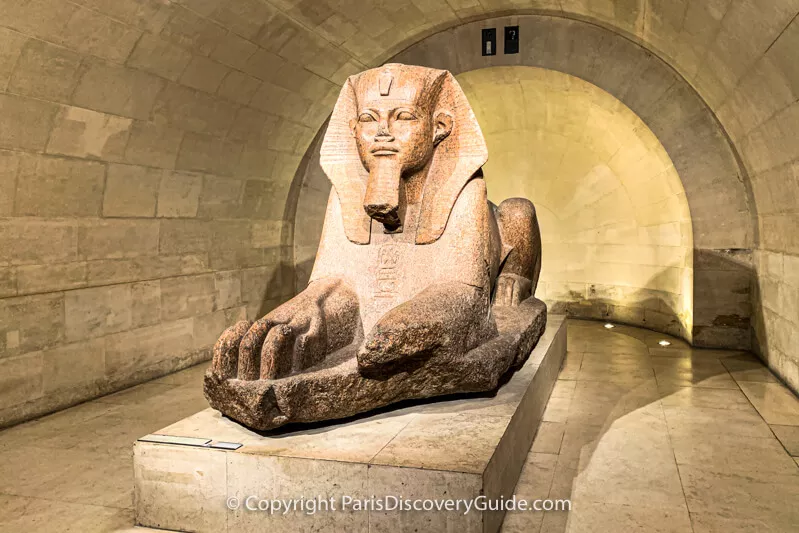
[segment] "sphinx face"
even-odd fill
[[[448,135],[452,128],[452,118],[448,112],[440,111],[434,116],[431,112],[410,100],[390,98],[369,99],[358,109],[358,115],[351,123],[352,132],[355,138],[360,158],[369,175],[363,208],[370,217],[383,223],[388,232],[402,231],[402,218],[408,199],[403,181],[424,169],[431,160],[438,143]]]
[[[403,175],[416,171],[424,167],[432,157],[434,148],[434,132],[433,121],[430,113],[417,107],[411,102],[385,100],[369,102],[359,110],[359,114],[355,122],[354,133],[361,160],[367,170],[383,165],[393,166]]]

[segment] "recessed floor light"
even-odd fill
[[[665,340],[660,340],[658,344],[662,346],[669,346],[671,344],[670,342]]]
[[[603,326],[607,329],[611,329],[615,327],[614,325],[610,323],[607,323]]]

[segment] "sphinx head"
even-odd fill
[[[462,189],[487,160],[487,148],[473,111],[455,78],[447,71],[411,65],[389,64],[348,77],[341,90],[329,122],[320,153],[320,164],[333,185],[341,212],[341,219],[347,238],[353,243],[366,244],[370,242],[373,219],[382,222],[387,232],[403,231],[404,208],[417,202],[416,244],[428,244],[436,241],[445,230],[450,213]]]
[[[388,64],[381,68],[367,71],[352,80],[356,103],[356,116],[352,117],[349,126],[355,139],[360,159],[369,176],[363,203],[364,210],[370,217],[383,223],[389,230],[402,226],[401,214],[407,201],[404,181],[419,173],[430,163],[436,147],[451,133],[453,126],[453,112],[438,106],[441,92],[448,73],[440,70],[415,68],[396,64]]]

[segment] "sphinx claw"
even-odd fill
[[[213,350],[212,371],[220,377],[226,379],[236,377],[239,359],[239,346],[242,339],[251,326],[251,322],[243,320],[226,329],[215,344]]]

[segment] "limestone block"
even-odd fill
[[[152,325],[156,324],[160,322],[160,314],[161,292],[160,282],[156,280],[136,283],[131,286],[131,316],[133,327],[138,327]]]
[[[241,249],[251,248],[250,243],[250,223],[247,221],[216,221],[212,226],[212,248],[217,251]]]
[[[271,221],[253,222],[251,229],[251,246],[255,248],[262,247],[273,247],[281,245],[281,236],[284,230],[286,223],[280,220],[275,221]]]
[[[122,21],[135,27],[157,33],[163,28],[174,7],[159,0],[139,0],[133,3],[110,0],[82,0],[82,4],[101,13],[108,15],[114,19]]]
[[[179,153],[176,168],[180,170],[206,172],[221,175],[232,175],[236,170],[243,148],[241,143],[221,139],[213,136],[189,132],[185,136]]]
[[[256,248],[240,248],[235,250],[212,250],[209,254],[209,264],[211,269],[216,271],[223,270],[233,270],[245,268],[249,268],[271,263],[272,257],[278,255],[270,249]]]
[[[72,103],[78,106],[142,120],[147,120],[153,107],[156,97],[164,85],[164,81],[148,73],[96,60],[90,61],[72,97]]]
[[[55,0],[34,0],[29,2],[20,3],[16,2],[4,2],[2,14],[0,16],[0,24],[35,37],[46,38],[58,35],[65,22],[78,7],[72,4],[64,4]]]
[[[64,294],[56,293],[0,299],[0,358],[34,351],[58,344],[64,340]]]
[[[47,153],[73,156],[83,158],[95,158],[110,161],[117,161],[122,160],[132,124],[132,120],[72,106],[66,106],[61,108],[56,118],[47,148]]]
[[[159,36],[145,33],[139,41],[126,63],[131,67],[147,71],[173,81],[177,81],[188,65],[192,57],[191,53],[167,41]]]
[[[243,70],[248,74],[255,77],[271,79],[273,78],[266,73],[275,73],[288,61],[278,55],[260,47],[248,60]]]
[[[125,284],[75,290],[66,293],[64,299],[66,319],[66,340],[73,341],[94,338],[132,329],[153,322],[153,315],[157,316],[157,288],[151,281],[140,284]]]
[[[799,287],[799,255],[783,254],[783,278],[785,282],[795,288]]]
[[[149,367],[171,359],[177,359],[184,356],[191,350],[193,330],[191,319],[166,322],[156,325],[110,335],[105,337],[106,347],[106,375],[112,379],[123,379],[138,374],[146,374]]]
[[[172,169],[174,168],[184,133],[179,129],[160,124],[155,124],[147,122],[135,121],[132,127],[125,155],[125,161],[134,164]]]
[[[793,59],[795,55],[794,52],[799,44],[799,23],[794,19],[784,30],[774,42],[769,49],[767,55],[775,64],[786,79],[795,94],[799,91],[799,69]]]
[[[195,349],[207,349],[213,347],[219,337],[225,329],[235,323],[230,321],[228,316],[230,310],[221,310],[205,315],[201,315],[193,318],[194,333],[193,336],[193,345]],[[235,317],[241,319],[246,319],[244,308],[240,307],[236,309]]]
[[[221,38],[220,43],[212,53],[211,58],[240,70],[244,70],[249,59],[258,49],[257,45],[239,36],[232,32]]]
[[[260,177],[271,176],[279,158],[280,154],[273,150],[269,150],[262,146],[260,142],[251,142],[246,144],[243,150],[236,173],[236,175],[243,177]]]
[[[235,307],[240,305],[242,300],[241,287],[241,273],[237,271],[228,271],[226,272],[216,272],[214,275],[214,284],[217,292],[216,299],[216,309],[225,309]]]
[[[82,8],[74,12],[66,24],[61,35],[61,42],[66,46],[83,54],[96,56],[117,63],[123,63],[130,54],[142,32],[89,9]]]
[[[201,533],[218,533],[227,529],[226,495],[227,457],[224,452],[215,453],[206,460],[204,450],[180,447],[142,445],[137,443],[134,448],[135,461],[134,476],[141,481],[136,487],[134,494],[136,506],[136,523],[144,523],[166,529],[188,529]],[[180,501],[187,498],[201,499],[207,502],[201,510],[181,508]],[[161,511],[164,506],[173,510],[166,515]],[[201,458],[205,464],[198,468]]]
[[[200,202],[198,216],[202,218],[235,218],[241,215],[239,211],[241,207],[241,201],[244,185],[243,180],[204,176],[203,190],[200,196]]]
[[[20,164],[20,160],[23,155],[17,152],[0,150],[0,216],[11,216],[13,213],[14,201],[16,193],[16,186],[17,176]]]
[[[193,56],[190,62],[180,78],[180,83],[192,88],[211,93],[215,93],[230,70],[229,68],[213,60],[200,56]]]
[[[157,217],[196,217],[198,209],[203,178],[198,175],[185,173],[169,172],[164,175],[160,183],[158,198],[158,204]]]
[[[227,482],[229,495],[245,499],[250,493],[266,499],[279,498],[292,499],[305,494],[310,498],[318,495],[322,499],[337,498],[347,495],[355,499],[368,499],[370,495],[367,478],[370,467],[366,464],[335,461],[318,461],[286,457],[272,457],[267,460],[263,457],[240,454],[228,455]],[[366,531],[369,527],[369,513],[364,512],[344,511],[320,513],[312,516],[300,514],[272,515],[240,509],[228,515],[228,526],[230,531],[252,532],[261,531],[266,527],[274,527],[278,530],[287,531],[304,522],[310,527],[333,531],[347,530],[354,531]]]
[[[280,120],[278,117],[247,107],[241,107],[238,111],[235,119],[228,134],[228,139],[245,142],[249,141],[260,144],[267,148],[269,137],[278,134],[276,127]]]
[[[31,39],[24,46],[8,85],[9,91],[22,95],[58,102],[67,102],[78,81],[81,58],[79,54],[45,42]]]
[[[39,352],[42,359],[42,378],[43,392],[46,394],[94,384],[99,382],[104,378],[105,370],[105,343],[101,338],[88,341],[68,344]]]
[[[0,28],[0,90],[5,91],[7,85],[21,52],[23,46],[27,39],[24,35],[17,33],[6,28]]]
[[[86,259],[106,259],[132,257],[143,255],[154,255],[158,253],[159,225],[157,221],[149,220],[103,220],[87,222],[79,227],[78,244],[78,252],[80,257]]]
[[[7,356],[38,350],[55,344],[62,341],[64,337],[64,299],[63,294],[40,294],[40,295],[1,299],[0,301],[0,354]]]
[[[34,353],[25,355],[0,359],[0,401],[2,406],[10,406],[33,400],[43,395],[42,377],[43,359],[41,353]]]
[[[7,94],[0,94],[0,116],[4,117],[0,125],[0,148],[6,148],[39,151],[43,150],[46,144],[54,118],[59,108],[58,104]]]
[[[161,280],[161,316],[163,321],[174,320],[210,313],[218,309],[217,303],[218,293],[215,283],[215,276],[211,274],[202,274],[200,275],[175,277]]]
[[[50,262],[60,262],[77,260],[77,228],[73,222],[14,219],[0,220],[0,263],[11,264],[38,264]]]
[[[153,111],[154,117],[158,120],[164,121],[171,126],[198,133],[220,136],[225,135],[231,125],[237,109],[235,104],[215,98],[200,91],[179,85],[171,82],[159,95]]]
[[[63,263],[21,266],[17,268],[17,281],[19,293],[24,294],[59,291],[83,287],[87,285],[87,266],[85,262],[73,262],[69,263]]]
[[[203,254],[188,254],[184,255],[174,255],[144,256],[126,259],[91,261],[87,266],[88,285],[99,285],[137,281],[143,279],[154,279],[205,272],[209,270],[207,256]]]
[[[262,26],[276,10],[268,4],[254,1],[247,1],[235,4],[227,3],[218,6],[209,17],[239,35],[251,40],[255,37]]]
[[[231,70],[223,80],[218,89],[217,94],[222,97],[242,105],[248,105],[261,83],[257,78],[248,75],[236,70]]]
[[[254,108],[280,116],[286,116],[286,111],[282,110],[284,105],[291,93],[285,89],[265,80],[258,89],[249,104]]]
[[[199,220],[163,220],[161,223],[161,229],[159,247],[160,252],[166,254],[180,254],[187,253],[208,252],[211,247],[211,227],[208,222]]]
[[[102,211],[104,217],[153,217],[155,213],[157,193],[164,171],[139,166],[111,164],[108,168]]]
[[[204,8],[209,2],[186,2],[185,7],[172,5],[172,13],[160,34],[170,41],[186,49],[195,51],[203,56],[208,56],[215,49],[219,42],[226,35],[226,30],[222,27],[205,18],[208,14]],[[214,0],[210,4],[219,3]]]
[[[17,295],[17,269],[12,267],[0,268],[0,298],[4,298]]]
[[[303,29],[296,21],[303,19],[311,19],[310,27],[314,27],[334,14],[334,10],[327,6],[320,5],[313,10],[293,9],[289,17],[280,12],[274,13],[263,26],[254,41],[262,47],[273,52],[278,52],[284,47],[288,40]]]
[[[274,266],[264,266],[244,269],[241,272],[241,293],[243,302],[251,302],[260,305],[265,299],[267,295],[267,287],[275,282],[277,271]]]

